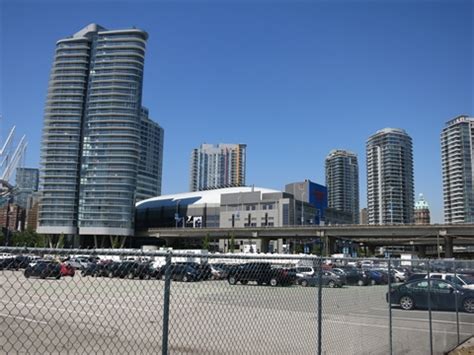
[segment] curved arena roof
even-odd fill
[[[277,193],[281,191],[271,189],[256,187],[232,187],[230,188],[226,188],[192,192],[158,196],[141,201],[136,204],[136,208],[138,209],[161,206],[174,206],[178,203],[186,205],[211,204],[220,205],[221,195],[225,194],[246,192],[250,192],[254,191],[264,193]]]

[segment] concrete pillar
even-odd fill
[[[445,258],[453,258],[453,238],[450,236],[444,236],[444,240]]]
[[[418,256],[421,258],[425,258],[426,256],[426,246],[424,245],[419,245],[416,247],[418,254]]]
[[[325,252],[326,256],[329,256],[334,253],[335,247],[335,243],[336,239],[337,238],[333,237],[326,236],[325,241]]]
[[[283,247],[284,241],[283,243],[283,238],[279,238],[277,241],[277,248],[276,252],[280,254],[282,254],[284,252]]]
[[[260,238],[260,252],[263,253],[268,253],[269,249],[269,245],[270,239],[268,238]]]
[[[375,255],[376,246],[374,245],[368,245],[368,250],[369,256],[374,257],[372,256],[376,256]]]

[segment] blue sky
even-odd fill
[[[191,149],[203,143],[247,143],[247,184],[280,189],[287,183],[307,178],[324,184],[324,159],[330,150],[336,148],[352,150],[359,155],[361,207],[366,206],[365,142],[370,135],[384,127],[404,128],[414,140],[415,193],[423,192],[431,207],[434,222],[442,222],[442,180],[439,136],[445,122],[458,114],[474,114],[473,39],[474,2],[468,0],[424,1],[294,1],[100,1],[23,1],[4,0],[0,2],[1,106],[0,136],[4,138],[10,125],[16,124],[18,132],[27,134],[29,144],[25,165],[38,167],[43,113],[48,81],[56,40],[73,34],[89,23],[95,22],[110,29],[136,26],[149,32],[142,103],[150,109],[150,116],[165,128],[163,193],[187,191],[189,183],[189,160]]]

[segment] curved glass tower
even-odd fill
[[[408,224],[413,223],[414,191],[413,166],[412,139],[403,129],[386,128],[377,132],[368,139],[366,147],[367,161],[367,192],[368,224]]]
[[[147,33],[137,29],[130,29],[109,31],[92,23],[68,39],[58,41],[57,50],[49,87],[49,94],[45,117],[42,163],[42,198],[38,232],[55,234],[108,235],[124,236],[133,235],[134,205],[140,142],[140,117],[144,61]]]

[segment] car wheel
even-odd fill
[[[468,298],[463,301],[463,310],[468,313],[474,313],[474,298]]]
[[[300,284],[302,287],[307,287],[308,285],[308,281],[306,280],[302,280]]]
[[[59,274],[54,278],[59,279],[61,278],[61,275]]]
[[[271,278],[270,281],[270,285],[273,286],[273,287],[278,285],[278,280],[275,278]]]
[[[362,280],[358,280],[357,285],[360,286],[364,286],[364,281]]]
[[[188,282],[189,280],[189,279],[187,275],[183,275],[182,280],[184,282]]]
[[[408,296],[402,296],[400,299],[399,304],[400,302],[400,307],[405,310],[410,310],[414,309],[414,302],[412,298]]]
[[[27,279],[28,278],[31,276],[29,271],[27,269],[24,273],[24,275]]]
[[[373,278],[370,282],[370,283],[372,286],[376,285],[376,282]]]
[[[232,276],[228,278],[228,283],[232,285],[235,285],[237,283],[237,279],[233,276]]]
[[[248,283],[248,281],[246,280],[242,280],[240,281],[242,285],[247,285]]]
[[[331,280],[332,281],[329,281],[328,285],[330,288],[334,288],[336,286],[335,282]]]

